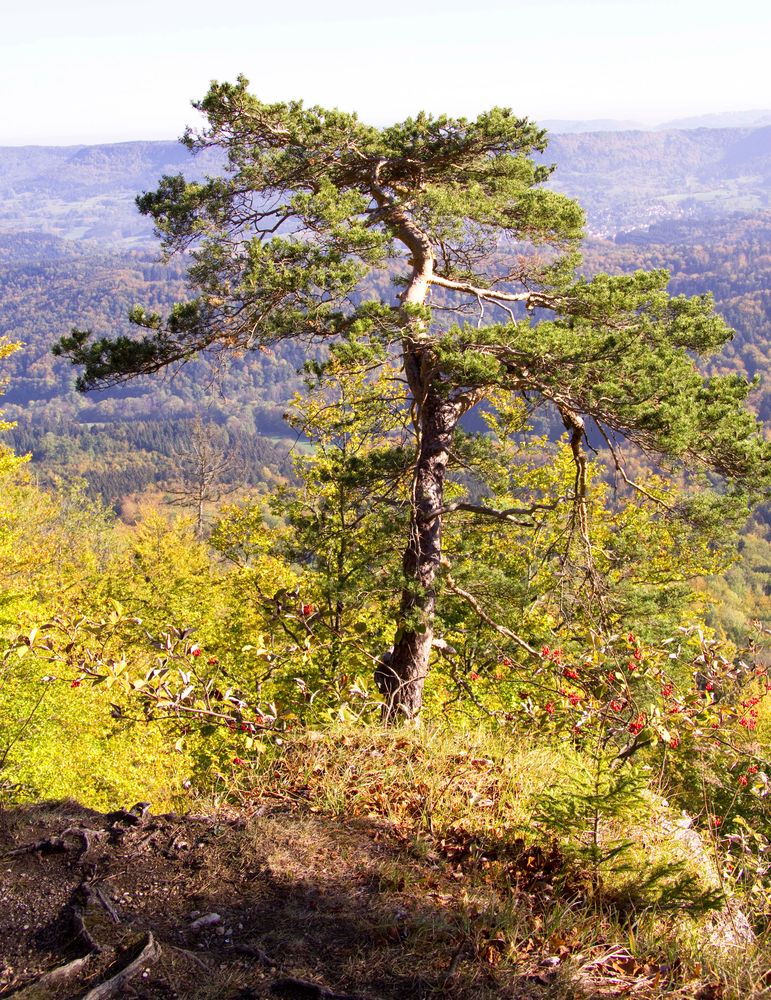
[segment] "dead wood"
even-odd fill
[[[110,1000],[121,995],[124,987],[134,977],[159,960],[162,951],[150,931],[144,940],[144,944],[136,958],[114,976],[90,990],[83,998],[83,1000]]]
[[[84,882],[75,892],[73,901],[71,905],[71,917],[75,940],[80,942],[90,953],[100,953],[102,948],[91,934],[86,925],[85,916],[90,894],[90,890]]]
[[[96,884],[92,884],[91,889],[94,895],[107,914],[111,921],[116,924],[120,924],[122,921],[112,901],[102,887]]]
[[[81,858],[86,856],[91,850],[95,842],[103,838],[105,834],[103,830],[96,830],[83,827],[69,827],[60,834],[48,837],[3,853],[0,857],[7,858],[35,852],[46,853],[57,853],[67,851],[70,847],[66,842],[69,837],[79,838],[82,842]]]
[[[81,976],[93,959],[93,954],[88,955],[75,959],[44,974],[32,982],[22,987],[11,994],[16,1000],[46,1000],[50,993],[56,992],[69,981]]]

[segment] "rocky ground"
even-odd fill
[[[12,809],[0,815],[0,995],[39,1000],[70,997],[104,1000],[111,997],[174,998],[389,998],[436,996],[523,996],[521,979],[505,983],[488,962],[469,968],[468,939],[452,906],[453,868],[445,862],[420,863],[405,857],[403,847],[376,824],[281,812],[244,819],[236,815],[155,816],[141,806],[103,815],[66,802]],[[420,893],[410,891],[411,870],[420,867]]]
[[[153,1000],[245,1000],[275,996],[295,1000],[402,1000],[443,997],[459,1000],[562,1000],[635,995],[640,1000],[663,996],[704,1000],[735,997],[711,977],[681,978],[674,965],[636,959],[624,946],[607,938],[599,925],[576,930],[573,911],[580,906],[580,891],[565,882],[560,854],[505,838],[485,843],[460,830],[423,840],[379,816],[334,817],[264,795],[252,808],[201,815],[155,815],[143,804],[103,815],[69,802],[21,806],[0,813],[0,996],[31,1000],[110,1000],[117,997]]]

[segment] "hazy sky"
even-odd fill
[[[211,79],[230,80],[244,72],[256,94],[269,101],[294,98],[354,110],[379,125],[421,110],[469,115],[496,103],[537,119],[611,117],[654,122],[690,114],[771,107],[771,76],[767,64],[771,40],[771,4],[766,0],[419,0],[371,4],[349,0],[224,0],[5,0],[0,18],[0,144],[50,144],[176,137],[197,118],[189,102],[204,95]]]

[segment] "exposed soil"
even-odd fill
[[[381,824],[285,812],[244,819],[235,814],[192,817],[142,815],[142,808],[103,815],[68,802],[16,808],[0,815],[0,995],[35,1000],[78,997],[99,1000],[114,996],[170,1000],[174,998],[258,998],[270,996],[380,1000],[437,996],[472,998],[542,996],[542,989],[532,977],[506,975],[472,953],[463,909],[454,905],[458,888],[452,864],[445,859],[419,859]]]

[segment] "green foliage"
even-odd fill
[[[699,914],[722,907],[723,897],[714,875],[711,880],[703,869],[708,856],[699,857],[697,852],[677,851],[675,846],[662,843],[655,845],[647,831],[662,821],[662,803],[651,793],[651,769],[636,765],[621,767],[617,757],[601,745],[574,756],[564,771],[543,795],[534,817],[536,828],[556,834],[567,856],[589,870],[593,892],[600,903],[630,915],[649,909],[657,912],[684,911]]]
[[[334,336],[372,316],[366,299],[350,310],[350,298],[371,268],[402,260],[406,218],[425,229],[425,239],[447,246],[446,277],[464,274],[463,249],[455,261],[452,243],[466,244],[470,225],[475,243],[494,249],[498,230],[517,232],[529,239],[568,246],[579,237],[583,218],[576,204],[539,188],[549,171],[533,165],[527,154],[544,149],[546,133],[505,109],[494,109],[474,121],[422,115],[381,131],[364,125],[353,115],[294,103],[266,104],[249,95],[245,78],[235,84],[215,83],[198,107],[208,118],[208,129],[185,136],[191,150],[227,147],[228,175],[187,183],[179,175],[163,177],[158,189],[137,199],[140,211],[152,216],[167,251],[191,252],[190,280],[200,293],[197,299],[175,307],[164,325],[157,314],[135,310],[130,318],[150,333],[133,342],[124,337],[89,343],[77,329],[56,348],[85,369],[80,388],[111,384],[189,357],[213,343],[252,347],[304,333]],[[405,215],[384,212],[385,190],[399,192]],[[253,190],[265,207],[254,210],[241,191]],[[399,319],[381,314],[381,321],[398,333]]]
[[[185,798],[183,783],[190,777],[190,765],[181,755],[170,753],[167,737],[158,726],[113,718],[111,711],[112,698],[108,691],[85,686],[74,687],[70,676],[44,675],[39,662],[29,655],[22,660],[12,655],[0,668],[4,693],[0,713],[0,799],[6,804],[17,801],[37,801],[74,798],[90,808],[107,809],[143,798],[173,809]]]

